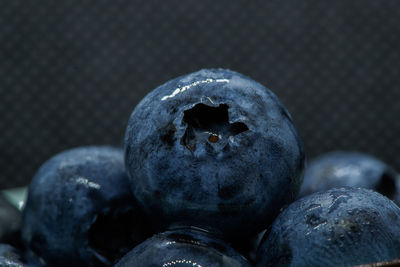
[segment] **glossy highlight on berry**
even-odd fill
[[[121,259],[116,265],[116,267],[145,266],[160,266],[164,267],[175,266],[188,266],[205,267],[209,266],[228,267],[251,267],[245,258],[238,253],[223,241],[213,237],[208,233],[202,230],[188,227],[189,228],[171,230],[158,234],[139,245]]]

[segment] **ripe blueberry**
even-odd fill
[[[122,150],[108,147],[84,147],[69,150],[54,156],[41,167],[34,177],[29,188],[27,203],[23,213],[22,228],[22,237],[28,248],[50,266],[95,266],[110,265],[131,249],[135,245],[147,238],[146,222],[130,191],[128,179],[125,171]]]
[[[154,236],[136,247],[126,255],[117,263],[116,267],[141,266],[158,266],[162,267],[175,266],[187,266],[196,267],[207,266],[230,267],[250,267],[249,263],[239,254],[224,242],[212,237],[205,232],[193,229],[180,229],[165,232]]]
[[[266,235],[264,240],[258,250],[257,257],[257,266],[350,266],[400,258],[400,208],[393,202],[384,196],[374,191],[362,188],[353,188],[347,187],[320,192],[300,199],[293,203],[281,213],[273,224],[270,233]]]
[[[357,152],[334,151],[329,153],[324,154],[311,161],[305,171],[304,180],[299,193],[300,197],[319,191],[324,191],[336,187],[350,186],[351,187],[361,187],[374,190],[382,194],[400,204],[400,183],[398,174],[393,169],[383,162],[369,155]]]
[[[288,112],[271,91],[251,79],[233,71],[218,69],[207,69],[176,78],[160,86],[146,96],[133,111],[127,127],[125,141],[125,156],[127,169],[134,194],[144,209],[149,213],[160,228],[176,223],[210,229],[218,229],[229,239],[249,236],[258,232],[276,216],[283,205],[290,202],[296,197],[302,178],[302,172],[304,165],[304,154],[302,144]]]

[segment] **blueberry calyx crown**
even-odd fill
[[[227,104],[221,104],[216,107],[209,106],[202,103],[200,103],[189,109],[184,111],[183,122],[187,124],[186,130],[181,140],[181,144],[188,148],[192,152],[196,150],[196,143],[206,140],[210,143],[216,143],[221,140],[225,140],[230,137],[249,130],[246,124],[239,122],[230,123],[228,111],[229,107]]]

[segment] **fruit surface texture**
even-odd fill
[[[29,188],[28,197],[23,214],[22,231],[23,240],[32,253],[40,257],[47,266],[109,266],[126,253],[135,245],[147,238],[145,218],[135,202],[129,187],[129,182],[125,170],[122,150],[116,148],[92,146],[72,149],[58,154],[44,163],[34,177]]]
[[[347,187],[347,188],[332,189],[325,192],[316,193],[298,200],[292,204],[280,214],[272,226],[270,233],[266,235],[257,253],[257,266],[350,266],[396,259],[400,257],[400,208],[392,201],[380,194],[371,190]]]
[[[124,267],[137,266],[148,267],[157,266],[164,267],[171,266],[212,267],[251,267],[247,260],[224,242],[199,231],[183,229],[185,230],[174,230],[165,232],[154,236],[133,249],[117,263],[116,267]]]
[[[142,206],[161,227],[173,224],[193,225],[202,228],[218,229],[227,238],[245,236],[257,233],[276,216],[282,206],[295,198],[301,182],[304,165],[304,155],[302,143],[287,110],[270,90],[251,79],[236,72],[222,69],[207,69],[176,78],[160,86],[147,95],[133,111],[127,127],[125,139],[125,156],[127,169],[134,194]]]
[[[16,249],[8,244],[0,243],[0,266],[5,267],[22,267],[27,266],[22,261],[22,259],[21,252]]]

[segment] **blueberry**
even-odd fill
[[[301,197],[319,191],[324,191],[336,187],[350,186],[351,187],[361,187],[375,190],[400,204],[400,183],[398,175],[393,169],[383,162],[369,155],[357,152],[334,151],[322,155],[311,161],[306,169],[303,183],[299,195]]]
[[[281,213],[271,227],[270,233],[266,235],[257,253],[257,266],[350,266],[400,258],[400,208],[393,202],[384,196],[374,191],[362,188],[353,188],[347,187],[320,192],[303,198],[293,203]]]
[[[172,266],[176,267],[183,266],[199,267],[204,266],[227,267],[238,267],[242,266],[250,267],[246,259],[224,242],[211,236],[206,232],[193,228],[191,229],[180,229],[168,231],[154,236],[136,247],[119,261],[116,265],[118,267],[132,266],[151,267],[156,266],[165,267]]]
[[[1,243],[0,244],[0,266],[5,267],[22,267],[26,266],[22,259],[21,252],[15,248],[7,244]]]
[[[34,177],[29,188],[28,197],[23,214],[22,225],[22,237],[28,248],[50,266],[94,266],[111,265],[134,246],[148,237],[147,221],[137,205],[130,190],[129,183],[125,170],[122,150],[109,147],[84,147],[69,150],[54,156],[41,167]]]
[[[222,231],[227,239],[247,237],[258,232],[277,215],[281,207],[295,198],[301,182],[304,163],[304,154],[302,144],[288,112],[271,91],[251,79],[233,71],[221,69],[207,69],[176,78],[160,86],[146,96],[133,111],[127,127],[125,141],[125,155],[127,170],[130,177],[133,192],[142,206],[157,224],[158,229],[164,229],[169,225],[175,223]]]

